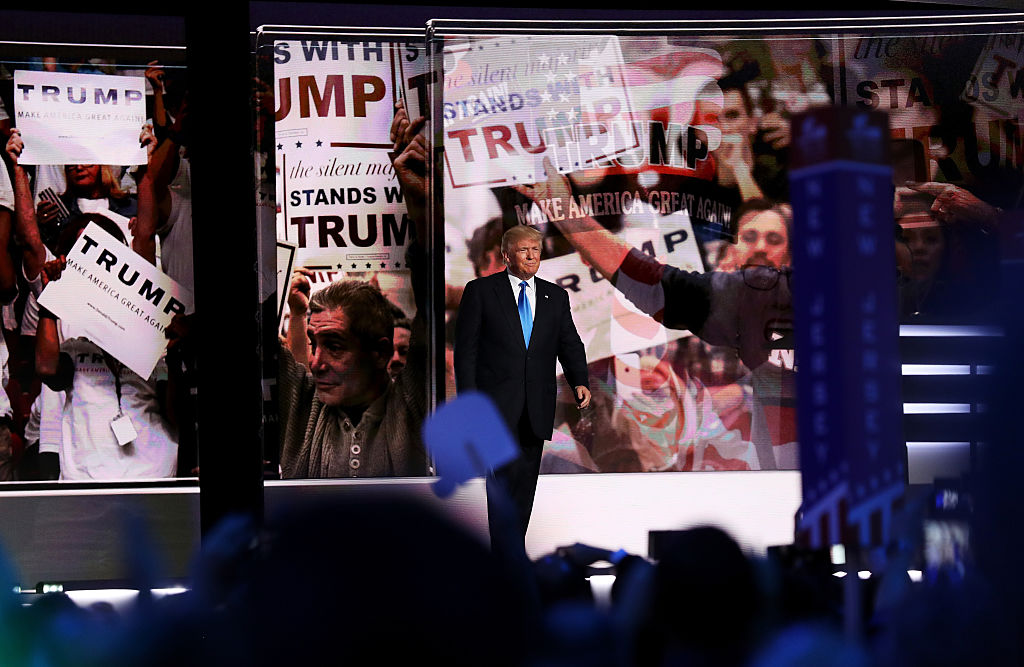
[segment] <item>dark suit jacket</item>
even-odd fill
[[[561,363],[570,389],[580,385],[589,386],[584,346],[573,323],[567,291],[552,283],[536,278],[537,303],[529,349],[525,344],[515,297],[506,271],[468,282],[464,291],[457,318],[454,364],[458,391],[479,390],[491,396],[514,434],[525,404],[535,436],[549,440],[553,429],[556,389],[556,357]]]

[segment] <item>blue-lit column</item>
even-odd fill
[[[798,418],[803,497],[798,529],[815,547],[838,543],[880,546],[887,542],[893,503],[903,495],[906,473],[902,427],[892,172],[889,160],[889,123],[886,114],[841,108],[818,108],[793,118],[792,170],[794,318],[799,369],[797,376]]]

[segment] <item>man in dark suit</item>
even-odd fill
[[[493,398],[520,447],[519,458],[495,472],[495,479],[502,483],[510,494],[519,513],[520,526],[524,537],[528,526],[541,460],[543,442],[552,436],[556,390],[555,361],[560,361],[566,378],[580,407],[587,407],[591,399],[584,346],[572,320],[567,291],[552,283],[535,277],[540,264],[542,234],[532,227],[521,225],[509,229],[502,238],[502,255],[508,270],[468,282],[463,293],[457,320],[454,363],[458,391],[480,390]]]

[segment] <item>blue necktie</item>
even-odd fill
[[[520,292],[518,298],[518,309],[526,345],[529,346],[532,330],[532,315],[529,300],[526,291],[529,284],[525,281],[520,281]]]

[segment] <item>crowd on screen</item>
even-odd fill
[[[151,479],[194,475],[197,464],[187,318],[181,318],[166,332],[172,343],[149,378],[139,376],[76,329],[76,323],[62,320],[39,304],[38,297],[47,283],[59,279],[66,265],[65,257],[88,223],[96,224],[189,290],[193,291],[193,264],[188,101],[183,74],[151,62],[145,69],[125,70],[101,59],[73,65],[56,58],[35,58],[26,63],[6,63],[0,71],[0,142],[5,146],[0,177],[0,296],[3,316],[3,337],[0,341],[3,376],[0,399],[0,481],[103,480]],[[13,71],[23,68],[60,72],[144,75],[147,82],[147,123],[139,129],[139,142],[147,151],[147,164],[128,167],[109,165],[19,165],[20,154],[32,141],[13,122]],[[125,416],[136,433],[119,441],[110,423]]]
[[[676,327],[641,346],[643,336],[613,322],[606,334],[586,318],[612,318],[610,305],[602,316],[596,308],[580,312],[581,325],[611,339],[611,356],[589,359],[594,388],[593,408],[585,419],[575,411],[569,392],[561,391],[554,439],[546,448],[543,472],[641,472],[671,470],[791,469],[796,467],[795,421],[788,387],[795,362],[791,341],[791,319],[774,318],[783,324],[765,335],[782,341],[767,359],[745,358],[734,345]],[[653,214],[607,210],[592,217],[614,236],[673,225],[658,218],[702,199],[721,202],[729,213],[727,229],[692,204],[687,212],[700,247],[699,271],[750,273],[748,284],[765,282],[756,276],[790,268],[793,243],[789,185],[790,118],[805,110],[839,103],[834,44],[815,39],[723,40],[714,43],[721,57],[721,76],[692,104],[633,110],[633,121],[712,125],[722,132],[720,146],[692,170],[657,164],[599,167],[567,174],[570,191],[577,198],[628,193],[646,201],[651,193],[681,193]],[[953,170],[940,171],[935,137],[955,137],[971,131],[975,108],[962,100],[937,99],[927,107],[931,137],[901,140],[905,143],[931,142],[932,159],[918,160],[918,172],[896,169],[894,242],[901,322],[970,320],[989,312],[998,265],[997,230],[1003,207],[1011,208],[1019,188],[996,189],[969,176],[947,183]],[[503,231],[518,223],[532,202],[521,186],[495,188],[490,196],[453,191],[445,202],[447,244],[456,248],[464,241],[467,258],[450,256],[446,297],[449,353],[462,285],[466,280],[504,270],[498,246]],[[619,36],[627,73],[645,82],[645,91],[660,84],[667,90],[685,77],[687,60],[697,58],[683,39]],[[588,261],[586,241],[576,242],[558,221],[540,223],[545,232],[544,259],[579,251]],[[957,87],[941,77],[952,75],[941,54],[925,64],[916,63],[931,90]],[[907,117],[917,110],[896,109],[891,114],[894,129],[917,121]],[[787,294],[778,296],[778,310],[788,310]],[[596,298],[585,291],[574,295],[585,301]],[[748,322],[758,332],[769,323]]]
[[[18,166],[19,149],[27,140],[12,121],[11,64],[0,72],[0,139],[5,145],[0,194],[0,296],[4,301],[4,398],[0,399],[0,467],[0,479],[115,479],[187,476],[197,467],[186,345],[173,346],[153,377],[137,377],[39,306],[35,299],[75,232],[85,222],[118,227],[122,238],[186,288],[193,288],[187,97],[181,77],[154,64],[146,70],[150,123],[139,138],[149,148],[149,164],[141,168],[89,165]],[[734,348],[691,333],[641,349],[612,349],[613,357],[590,360],[595,385],[594,408],[582,422],[565,395],[544,470],[550,472],[795,468],[795,422],[782,410],[770,410],[769,449],[756,430],[763,397],[757,395],[757,369]],[[800,39],[759,42],[725,41],[720,49],[724,71],[715,83],[722,103],[697,105],[697,119],[721,129],[722,144],[693,175],[668,169],[594,169],[569,175],[574,193],[659,190],[708,193],[729,205],[734,227],[730,238],[706,233],[692,212],[706,272],[744,272],[756,267],[785,270],[790,262],[792,222],[788,188],[789,119],[795,112],[836,102],[835,79],[821,41]],[[928,172],[918,182],[897,184],[894,210],[902,316],[907,319],[960,317],[986,305],[995,277],[996,229],[1005,203],[993,191],[937,182],[941,175]],[[513,211],[530,198],[513,187],[492,192],[499,205],[472,211],[448,203],[450,240],[465,239],[464,263],[475,278],[503,270],[498,244],[503,231],[518,222]],[[671,84],[673,44],[623,38],[628,65]],[[414,318],[392,306],[393,339],[388,375],[396,381],[408,364]],[[116,412],[118,383],[135,426],[146,435],[128,447],[110,446],[107,424]],[[119,70],[99,59],[71,66],[55,58],[39,58],[27,66],[58,71],[113,73]],[[574,251],[570,238],[548,223],[545,258]],[[964,109],[935,105],[931,122],[954,133]],[[453,331],[461,289],[460,280],[449,280],[445,293],[447,332]],[[779,350],[766,361],[784,376],[793,368],[792,350]],[[632,223],[623,216],[607,214],[596,220],[613,233]],[[674,106],[646,110],[652,121],[673,122]],[[454,393],[449,334],[446,381],[449,396]],[[27,196],[17,197],[19,183],[28,183]],[[675,424],[673,428],[648,428],[654,422]],[[295,476],[331,474],[304,469]],[[364,475],[397,473],[384,469]]]

